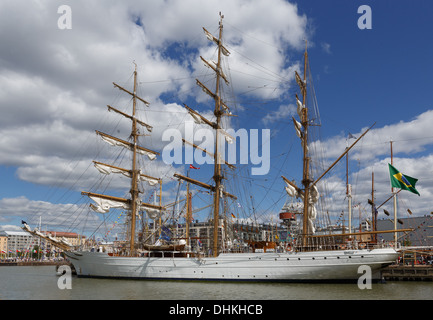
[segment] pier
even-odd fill
[[[63,265],[65,264],[70,265],[70,264],[67,260],[53,261],[48,260],[46,261],[2,261],[0,262],[0,266],[47,266],[52,265],[56,266]]]
[[[387,267],[382,271],[382,275],[385,280],[392,281],[433,281],[433,265],[392,265]]]

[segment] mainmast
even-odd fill
[[[215,182],[214,205],[214,221],[213,244],[213,254],[215,257],[218,256],[218,236],[219,214],[219,205],[221,182],[222,178],[221,173],[221,165],[219,159],[219,131],[217,128],[215,138],[214,168],[214,176],[213,178]],[[220,73],[216,71],[216,78],[215,101],[215,109],[214,114],[216,118],[216,125],[218,129],[220,126],[221,118],[222,114],[221,109],[221,100],[219,91],[220,81]],[[223,24],[222,23],[223,16],[220,12],[219,32],[218,45],[218,59],[216,68],[218,71],[221,70],[221,61],[222,39]]]
[[[148,132],[152,132],[152,127],[136,118],[137,100],[142,102],[149,107],[149,103],[137,95],[137,65],[135,63],[133,93],[113,82],[114,86],[127,93],[132,96],[133,106],[131,116],[111,106],[107,106],[109,111],[114,111],[132,121],[131,138],[132,142],[126,141],[99,131],[95,131],[102,139],[111,145],[124,147],[132,152],[132,162],[130,170],[116,166],[95,161],[94,162],[95,167],[102,173],[106,174],[115,173],[124,175],[131,179],[130,192],[130,199],[88,192],[81,192],[86,195],[96,202],[97,206],[91,204],[91,208],[98,212],[103,213],[108,212],[110,208],[123,208],[129,210],[130,214],[130,229],[129,254],[134,256],[135,250],[136,218],[138,211],[142,209],[147,211],[149,215],[153,215],[160,216],[165,209],[161,204],[161,199],[159,206],[141,202],[139,195],[138,180],[147,181],[150,185],[161,184],[162,180],[154,177],[142,174],[138,164],[138,154],[147,155],[150,160],[154,160],[159,153],[138,145],[138,138],[140,135],[139,125],[143,126]]]
[[[221,78],[228,84],[228,81],[222,70],[221,65],[222,55],[228,56],[231,53],[226,49],[222,43],[223,26],[222,21],[224,17],[220,12],[219,33],[218,38],[214,37],[210,32],[203,28],[207,38],[218,46],[218,56],[216,64],[212,61],[208,61],[200,57],[207,67],[211,68],[216,73],[216,87],[214,93],[197,79],[196,80],[197,84],[202,88],[202,90],[213,98],[215,102],[214,114],[216,118],[215,122],[210,121],[192,109],[185,105],[185,107],[194,119],[196,123],[210,125],[215,131],[215,151],[213,154],[188,141],[184,140],[184,142],[207,153],[214,158],[214,173],[213,178],[215,185],[213,186],[182,175],[176,174],[174,176],[210,190],[214,192],[213,207],[213,220],[214,224],[213,229],[213,248],[212,252],[215,257],[219,254],[218,250],[219,246],[218,239],[219,215],[220,209],[220,197],[224,196],[228,196],[234,199],[238,198],[224,191],[222,183],[221,162],[226,164],[232,169],[236,168],[232,165],[227,163],[224,159],[220,159],[220,145],[219,141],[222,134],[227,139],[234,140],[229,134],[222,129],[221,124],[222,116],[229,114],[229,109],[226,104],[222,101],[220,90]]]

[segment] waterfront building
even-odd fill
[[[14,255],[22,253],[31,253],[36,246],[45,252],[48,252],[54,250],[57,252],[61,252],[62,250],[57,248],[53,248],[49,241],[36,237],[27,232],[23,231],[8,230],[4,230],[0,232],[0,252],[4,255]],[[65,232],[47,231],[43,232],[43,234],[50,235],[58,240],[64,239],[73,245],[79,245],[85,238],[84,236],[73,233]]]
[[[37,239],[34,239],[34,237],[28,233],[24,231],[4,231],[0,231],[0,235],[3,239],[2,242],[5,249],[1,249],[6,252],[4,253],[11,254],[15,254],[21,252],[25,252],[30,249],[31,249],[32,245],[38,245]]]
[[[72,245],[73,246],[78,246],[85,242],[86,238],[85,236],[76,233],[70,232],[49,231],[42,231],[42,233],[48,236],[50,236],[57,240],[62,240],[62,238]]]
[[[0,233],[0,258],[2,258],[6,256],[7,250],[7,236]]]
[[[399,229],[406,228],[415,229],[411,232],[401,233],[398,234],[399,239],[398,241],[402,243],[403,246],[433,246],[433,215],[427,215],[418,217],[398,218],[397,228]],[[390,219],[383,219],[377,221],[377,230],[386,230],[393,229],[395,223]],[[393,241],[394,237],[394,233],[383,233],[385,234],[380,234],[378,240],[389,241]]]
[[[285,242],[289,240],[290,234],[287,226],[279,224],[271,224],[259,223],[250,221],[246,222],[239,220],[228,222],[228,219],[220,218],[218,226],[218,241],[223,244],[223,251],[233,251],[231,250],[242,251],[248,247],[248,243],[255,242]],[[159,236],[160,240],[179,239],[185,239],[193,251],[209,251],[213,246],[213,230],[214,226],[212,220],[201,222],[197,220],[189,223],[188,237],[184,236],[187,234],[185,223],[181,224],[175,224],[169,227],[163,227]],[[139,234],[139,239],[148,239],[152,241],[158,240],[151,237],[154,229],[152,222],[145,231]]]

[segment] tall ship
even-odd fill
[[[320,197],[317,184],[328,171],[314,177],[311,168],[311,156],[308,148],[311,121],[307,98],[308,86],[307,82],[308,54],[305,49],[303,79],[296,71],[295,76],[300,89],[300,97],[296,96],[299,119],[293,118],[295,132],[302,142],[302,186],[282,176],[289,198],[297,201],[292,205],[288,201],[279,215],[293,235],[290,245],[282,245],[274,238],[264,244],[259,251],[257,242],[251,241],[244,247],[236,246],[229,238],[228,224],[225,220],[225,209],[226,199],[237,200],[236,195],[231,194],[223,187],[226,177],[223,173],[223,167],[234,171],[234,166],[220,158],[220,138],[229,137],[222,124],[222,117],[230,114],[230,110],[221,97],[221,86],[229,82],[222,70],[222,55],[228,56],[230,52],[223,44],[223,16],[220,14],[219,33],[216,37],[203,28],[205,36],[217,46],[217,61],[202,60],[216,75],[216,86],[214,92],[197,79],[197,85],[215,100],[214,116],[216,121],[211,121],[190,107],[184,105],[193,118],[215,132],[215,149],[212,154],[207,150],[201,150],[214,157],[212,184],[205,183],[185,175],[175,174],[173,178],[184,182],[187,186],[185,203],[186,221],[183,236],[163,238],[167,230],[167,213],[171,205],[163,204],[161,191],[158,202],[148,203],[142,200],[139,183],[145,181],[162,186],[161,178],[143,174],[139,164],[139,157],[146,157],[151,160],[159,156],[159,152],[140,146],[138,140],[144,129],[151,133],[152,126],[139,120],[137,104],[150,104],[137,95],[137,67],[134,72],[134,86],[132,91],[114,83],[122,92],[132,97],[132,113],[128,114],[108,105],[108,109],[126,118],[133,124],[129,141],[96,130],[96,134],[116,148],[123,148],[130,152],[132,161],[130,168],[124,168],[110,164],[94,161],[95,167],[103,174],[120,174],[131,181],[128,197],[118,197],[85,191],[81,193],[95,202],[91,206],[94,210],[103,214],[114,208],[120,208],[125,211],[127,230],[124,241],[118,241],[116,248],[102,250],[94,243],[86,243],[76,248],[66,242],[47,237],[37,230],[33,230],[26,224],[23,228],[33,234],[44,238],[62,249],[80,277],[131,279],[165,279],[188,280],[238,281],[325,282],[357,281],[361,275],[359,267],[368,265],[373,280],[381,280],[381,269],[395,262],[399,255],[395,247],[384,247],[377,243],[362,246],[360,242],[347,240],[354,239],[357,233],[335,234],[317,234],[314,223],[318,211],[316,205]],[[196,233],[191,235],[191,194],[188,187],[193,184],[213,195],[212,205],[213,217],[209,222],[212,226],[207,236]],[[144,215],[152,221],[151,225],[143,227]],[[203,242],[210,244],[204,250],[197,244]],[[200,147],[185,140],[184,143],[196,148]],[[346,152],[359,140],[361,136]]]

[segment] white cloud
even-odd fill
[[[285,53],[287,49],[303,51],[305,37],[309,38],[308,21],[307,16],[298,12],[297,6],[282,0],[233,0],[105,1],[63,1],[72,7],[72,30],[58,30],[57,25],[59,3],[52,0],[42,1],[0,1],[0,87],[0,165],[16,167],[16,174],[19,179],[41,185],[59,186],[78,191],[100,182],[100,178],[91,161],[111,158],[115,148],[107,148],[94,133],[95,129],[126,138],[130,132],[129,122],[105,111],[105,105],[110,104],[126,112],[130,99],[111,85],[113,81],[131,89],[132,61],[137,62],[139,74],[139,94],[151,103],[150,109],[139,104],[139,111],[146,111],[140,119],[154,126],[151,137],[141,137],[142,142],[151,149],[162,151],[161,135],[168,126],[183,130],[183,122],[190,118],[179,102],[188,100],[196,104],[189,107],[211,110],[200,102],[210,100],[195,84],[195,77],[208,72],[199,58],[215,59],[215,47],[203,36],[202,25],[216,35],[220,10],[224,15],[224,41],[231,54],[223,65],[231,67],[228,72],[235,95],[242,93],[258,98],[280,98],[287,92],[295,70],[300,70],[298,61],[289,60]],[[403,205],[420,215],[428,213],[432,177],[433,157],[423,152],[433,141],[429,134],[433,117],[433,111],[429,110],[411,120],[380,127],[374,127],[350,153],[350,158],[361,164],[350,173],[358,203],[365,203],[371,191],[371,172],[375,172],[375,188],[378,202],[389,195],[389,180],[387,169],[389,158],[389,140],[393,139],[394,162],[396,167],[404,173],[420,179],[416,186],[422,197],[405,192],[400,193]],[[7,224],[12,217],[30,216],[36,212],[58,222],[55,213],[68,211],[75,206],[29,200],[30,196],[0,199],[0,221]],[[329,164],[345,150],[347,133],[346,132],[316,144],[328,153],[326,159]],[[346,181],[340,176],[326,176],[332,201],[338,204],[344,203]],[[144,168],[168,181],[174,172],[173,168],[157,160]],[[293,105],[281,104],[277,110],[267,114],[263,121],[270,123],[294,114]],[[115,182],[118,188],[128,185],[123,178]],[[322,43],[322,49],[330,54],[331,47],[328,43]],[[366,128],[352,134],[359,136]],[[128,163],[126,158],[118,163]]]
[[[322,43],[321,44],[322,50],[328,54],[331,54],[331,45],[328,43],[324,42]]]
[[[374,126],[351,151],[351,158],[365,160],[365,161],[377,159],[381,157],[390,155],[390,141],[393,141],[393,151],[394,155],[402,154],[407,155],[412,155],[423,152],[428,146],[433,144],[433,135],[429,135],[431,124],[433,120],[433,110],[428,110],[411,120],[383,126],[380,128]],[[345,132],[321,142],[316,142],[324,150],[326,150],[326,156],[330,159],[336,158],[345,150],[346,146],[351,144],[356,140],[348,139],[349,133]],[[352,133],[357,138],[368,129],[363,127],[360,132]]]
[[[349,174],[349,183],[353,185],[353,202],[362,204],[364,215],[370,215],[371,208],[367,203],[367,199],[371,199],[372,173],[374,173],[374,184],[376,203],[377,207],[391,195],[388,165],[391,161],[390,154],[390,140],[393,139],[393,164],[402,173],[418,179],[416,188],[422,196],[416,195],[407,191],[401,191],[398,196],[399,217],[408,217],[407,209],[411,210],[417,216],[429,214],[431,210],[430,200],[433,186],[433,155],[424,153],[427,147],[433,143],[433,136],[428,135],[430,125],[433,115],[433,111],[429,110],[411,120],[384,126],[380,128],[374,127],[349,153],[350,165]],[[354,142],[353,138],[346,141],[348,134],[344,133],[316,143],[318,149],[325,151],[328,166],[340,155],[344,152],[346,146]],[[332,191],[330,196],[342,203],[347,203],[345,187],[345,178],[340,181],[343,188]],[[333,174],[344,177],[345,173],[345,161],[341,159],[341,163],[331,170],[324,180],[328,181]],[[385,217],[382,209],[386,209],[393,213],[392,201],[389,201],[380,211],[379,219]],[[366,129],[352,135],[359,137]]]
[[[268,113],[262,120],[264,123],[266,125],[279,120],[290,122],[291,116],[296,114],[296,108],[294,105],[290,104],[288,105],[280,105],[278,109],[278,110],[275,111],[271,113]]]
[[[17,178],[37,184],[60,186],[77,190],[99,181],[90,161],[110,158],[114,150],[101,145],[94,133],[95,129],[126,138],[130,132],[129,124],[106,111],[105,105],[110,104],[126,112],[129,99],[111,85],[113,81],[131,90],[133,61],[139,66],[139,94],[151,103],[150,109],[139,105],[139,111],[147,111],[141,120],[155,126],[151,136],[140,138],[148,147],[160,151],[163,146],[161,138],[163,132],[168,126],[181,128],[183,121],[190,119],[185,110],[176,99],[201,101],[204,96],[194,97],[199,90],[195,84],[195,77],[206,72],[199,55],[211,60],[215,50],[202,32],[202,25],[212,32],[217,30],[219,10],[225,15],[224,26],[225,43],[232,52],[229,62],[231,79],[235,93],[250,91],[254,87],[273,87],[266,90],[254,90],[254,96],[275,98],[283,94],[293,76],[293,69],[297,67],[297,61],[288,61],[284,53],[287,48],[302,49],[303,39],[308,37],[307,17],[299,13],[296,5],[283,0],[201,1],[196,0],[176,1],[63,1],[72,8],[72,30],[60,30],[57,26],[59,2],[51,0],[41,2],[1,2],[0,7],[0,29],[8,32],[0,32],[0,106],[2,113],[0,124],[0,165],[16,167]],[[59,205],[33,202],[24,197],[13,200],[18,204],[16,211],[11,211],[11,199],[2,199],[2,216],[26,214],[39,206],[50,212],[57,210]],[[174,168],[165,166],[158,159],[152,170],[166,177],[174,172]],[[87,177],[78,185],[77,181],[84,171]]]
[[[39,224],[40,216],[41,218],[44,229],[57,228],[57,230],[65,227],[65,221],[73,221],[73,227],[84,228],[84,221],[79,218],[86,216],[87,227],[95,227],[95,223],[100,219],[97,216],[92,214],[88,216],[82,212],[86,209],[82,206],[74,204],[56,204],[44,201],[38,201],[30,200],[24,196],[14,198],[6,198],[0,199],[0,222],[5,221],[5,222],[9,221],[10,217],[17,217],[22,220],[26,221],[29,225],[35,226]],[[71,224],[67,224],[66,227],[72,227]],[[74,220],[70,218],[74,216]],[[5,225],[3,228],[6,229]]]

